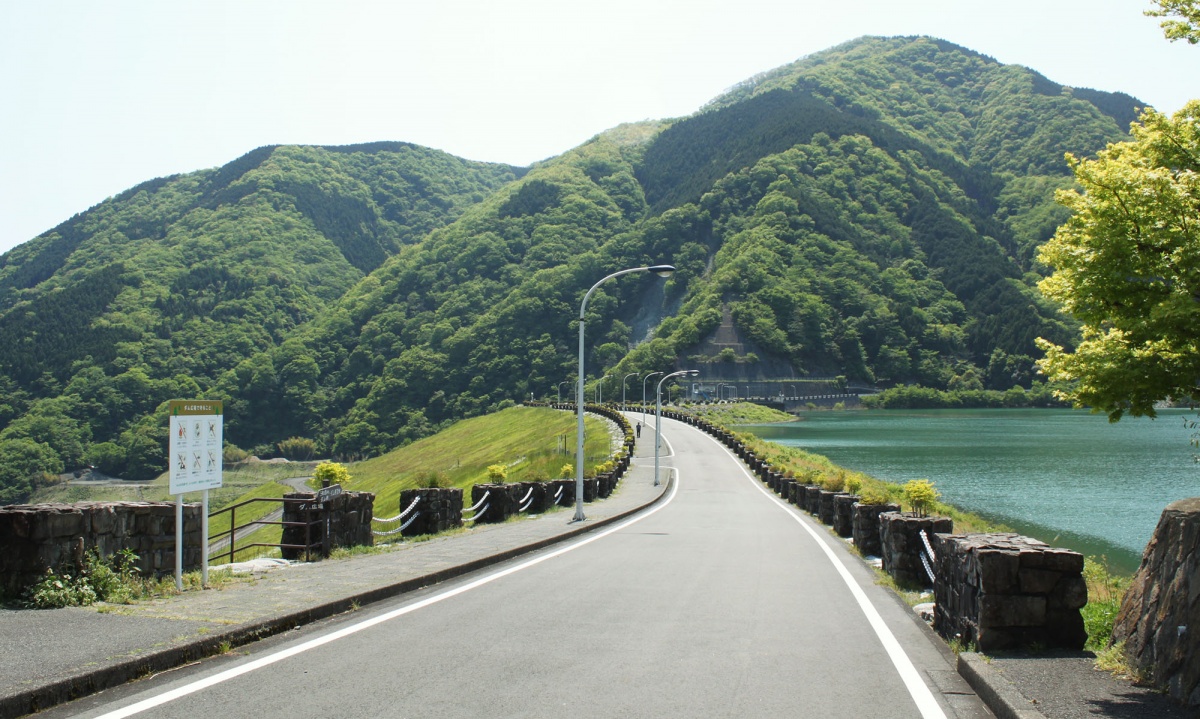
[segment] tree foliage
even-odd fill
[[[1146,11],[1146,15],[1154,17],[1179,18],[1163,20],[1160,24],[1166,37],[1171,40],[1183,39],[1192,44],[1200,44],[1200,7],[1195,0],[1153,0],[1157,9]]]
[[[1200,161],[1200,101],[1192,101],[1171,117],[1148,109],[1133,130],[1133,141],[1111,145],[1093,160],[1070,158],[1081,191],[1060,191],[1059,200],[1074,213],[1040,252],[1043,261],[1056,269],[1042,284],[1043,289],[1083,323],[1083,340],[1073,353],[1047,340],[1041,343],[1048,353],[1040,365],[1051,378],[1078,381],[1070,396],[1078,403],[1102,409],[1115,421],[1125,413],[1154,416],[1154,403],[1167,398],[1200,402]]]

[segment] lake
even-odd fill
[[[1184,419],[1196,415],[1183,410],[1166,410],[1155,420],[1127,417],[1112,425],[1105,416],[1077,410],[898,410],[807,412],[795,423],[744,427],[762,438],[826,456],[838,465],[896,483],[924,477],[933,481],[945,502],[1005,524],[1029,536],[1091,555],[1107,557],[1114,569],[1130,572],[1135,568],[1165,506],[1178,499],[1200,495],[1200,470]]]

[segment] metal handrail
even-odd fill
[[[307,503],[314,500],[303,498],[252,498],[247,500],[215,510],[209,514],[209,520],[228,511],[230,515],[230,529],[226,532],[222,532],[218,539],[228,536],[229,543],[228,562],[233,564],[238,547],[236,543],[237,532],[255,525],[302,526],[306,528],[305,545],[262,543],[243,544],[240,549],[245,549],[258,546],[286,549],[304,549],[307,562],[312,549],[321,543],[309,543],[311,527],[320,523],[320,519],[303,522],[289,522],[260,519],[252,520],[240,526],[236,521],[236,509],[258,502],[276,502],[282,505]],[[206,553],[211,543],[210,538],[206,538]],[[222,549],[221,554],[226,553]]]
[[[485,514],[490,506],[490,502],[489,504],[485,504],[482,508],[475,512],[475,516],[470,518],[464,517],[462,521],[467,521],[474,522]]]

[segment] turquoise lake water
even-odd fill
[[[889,410],[805,413],[797,423],[745,427],[760,437],[829,457],[836,464],[896,483],[922,477],[932,480],[946,502],[1003,523],[1030,536],[1092,555],[1107,557],[1115,569],[1133,571],[1164,507],[1175,500],[1200,495],[1200,471],[1184,420],[1196,415],[1183,410],[1163,411],[1157,419],[1126,418],[1112,425],[1105,416],[1071,410]]]

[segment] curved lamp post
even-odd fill
[[[651,377],[663,374],[663,372],[653,372],[648,374],[643,380],[643,425],[646,421],[647,387],[647,382]]]
[[[670,265],[657,265],[653,266],[625,269],[606,276],[594,284],[585,295],[581,304],[579,316],[578,368],[577,387],[577,441],[576,464],[576,510],[574,521],[584,521],[583,502],[584,426],[584,357],[585,313],[587,303],[594,291],[604,282],[622,275],[638,272],[649,272],[660,277],[669,277],[676,269]]]
[[[664,376],[657,384],[656,395],[656,414],[655,457],[654,486],[659,486],[659,453],[661,434],[661,392],[663,383],[667,380],[677,376],[695,376],[699,374],[699,370],[682,370]]]
[[[622,381],[622,411],[627,411],[626,400],[626,382],[628,378],[632,376],[635,376],[639,373],[636,372],[625,375]]]
[[[603,381],[612,375],[604,375],[599,381],[597,389],[597,404],[603,405],[602,394]]]

